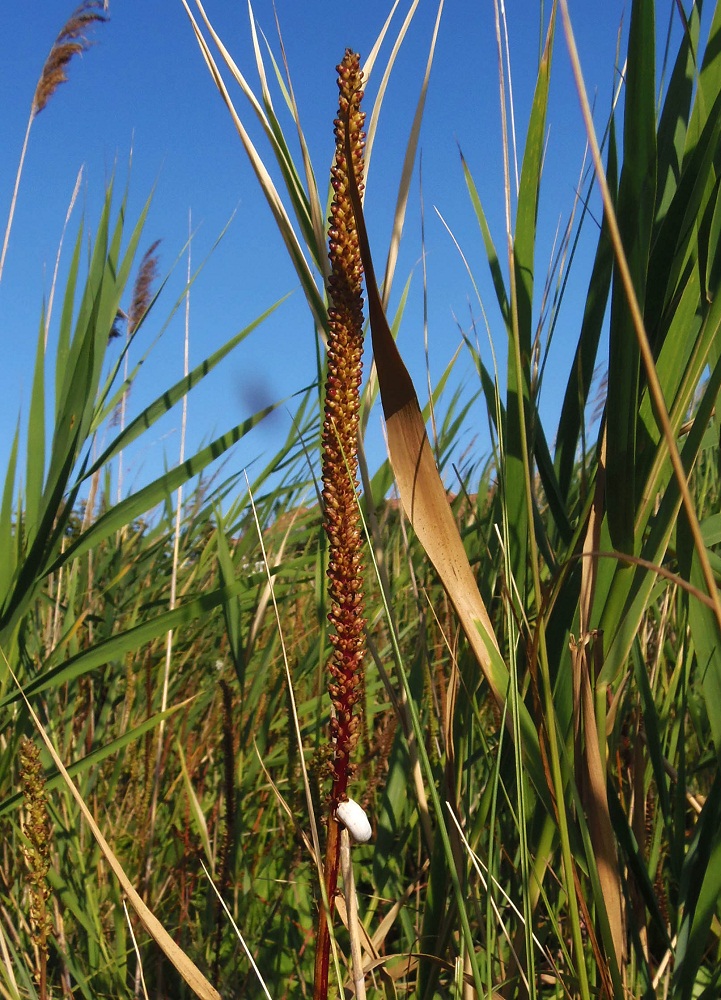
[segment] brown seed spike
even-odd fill
[[[85,0],[70,17],[59,34],[45,62],[33,99],[32,111],[33,117],[43,110],[58,87],[67,80],[66,70],[73,57],[86,51],[91,44],[87,37],[86,32],[97,23],[104,23],[107,19],[101,0]]]
[[[328,688],[333,707],[330,732],[333,755],[332,786],[326,850],[325,878],[326,898],[332,904],[336,892],[340,854],[340,827],[336,815],[337,807],[348,800],[347,788],[352,772],[351,758],[358,740],[358,722],[353,710],[361,700],[365,646],[362,589],[363,574],[362,541],[357,495],[358,483],[357,437],[359,422],[362,373],[363,330],[362,266],[355,217],[350,200],[347,146],[351,149],[352,168],[358,183],[362,188],[364,145],[360,57],[348,49],[338,69],[339,108],[335,126],[336,152],[330,178],[334,193],[329,220],[329,255],[331,271],[328,283],[328,344],[324,420],[322,432],[324,518],[329,547],[328,580],[331,658],[328,664],[329,681]],[[326,910],[322,909],[319,915],[313,1000],[323,1000],[327,997],[330,938]]]
[[[359,56],[348,49],[338,69],[339,113],[335,123],[336,155],[331,174],[335,194],[331,207],[329,234],[329,337],[325,411],[323,476],[326,530],[330,545],[328,574],[330,602],[329,619],[335,632],[331,639],[334,649],[329,671],[341,681],[331,692],[338,727],[332,800],[336,803],[344,798],[347,784],[349,757],[356,741],[350,724],[355,700],[351,694],[360,682],[364,645],[362,601],[359,591],[363,568],[356,492],[358,468],[356,442],[360,404],[359,389],[362,379],[363,321],[362,272],[355,220],[349,199],[346,151],[346,129],[348,129],[356,178],[363,178],[363,150],[362,75]]]

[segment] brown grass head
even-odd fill
[[[158,255],[157,250],[161,240],[156,240],[149,248],[143,257],[135,283],[128,318],[128,329],[131,334],[135,332],[149,307],[153,296],[153,286],[158,276]]]
[[[100,0],[86,0],[73,13],[59,34],[45,62],[33,99],[32,111],[33,117],[43,110],[59,86],[67,80],[66,70],[73,57],[81,54],[88,49],[91,43],[87,36],[88,31],[97,23],[102,23],[108,19]]]

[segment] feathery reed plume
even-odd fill
[[[50,890],[47,878],[49,867],[50,828],[42,769],[37,745],[30,739],[22,738],[20,750],[20,775],[27,815],[23,825],[28,844],[23,851],[27,870],[30,893],[30,923],[36,955],[36,967],[35,974],[40,1000],[47,998],[47,977],[48,935],[51,929],[51,919],[47,903],[50,895]]]
[[[161,241],[156,239],[143,256],[134,285],[129,311],[126,313],[119,309],[108,336],[109,341],[121,337],[121,324],[125,323],[126,335],[126,352],[124,362],[124,378],[127,382],[129,369],[128,346],[150,307],[153,297],[153,286],[158,276],[158,258],[157,249]],[[123,393],[112,419],[112,425],[118,425],[124,430],[129,391],[127,388]],[[118,464],[118,497],[122,496],[123,458],[121,451]]]
[[[103,4],[97,0],[85,0],[70,17],[57,37],[46,60],[34,95],[31,114],[35,116],[43,110],[59,86],[67,80],[66,70],[73,57],[86,51],[91,43],[87,36],[87,31],[97,23],[106,21],[107,15],[103,9]]]
[[[151,303],[153,286],[157,278],[158,272],[158,257],[157,250],[161,241],[157,239],[148,249],[142,259],[134,286],[130,308],[127,316],[128,326],[128,333],[131,335],[135,333],[146,313]]]
[[[363,327],[362,270],[355,219],[348,192],[348,165],[346,155],[346,133],[348,129],[355,178],[362,179],[364,162],[364,115],[360,110],[362,79],[359,56],[348,49],[338,69],[339,111],[335,124],[336,152],[331,174],[334,197],[331,207],[329,235],[329,333],[324,425],[322,429],[324,525],[329,541],[328,587],[330,603],[329,619],[332,627],[329,691],[334,709],[330,729],[332,751],[332,779],[325,870],[326,895],[331,914],[337,887],[340,852],[340,826],[335,812],[346,801],[352,754],[358,739],[359,718],[353,712],[362,694],[362,666],[365,646],[362,589],[362,539],[357,502],[358,474],[357,441],[362,373]],[[314,1000],[327,997],[330,939],[329,914],[320,907],[315,968]]]
[[[97,23],[105,22],[107,18],[103,3],[98,0],[84,0],[67,21],[56,39],[45,62],[34,94],[17,172],[0,260],[0,279],[1,281],[17,199],[18,191],[32,123],[40,112],[44,109],[59,86],[67,80],[66,70],[73,57],[86,51],[91,43],[87,36],[87,31]]]

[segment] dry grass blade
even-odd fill
[[[229,112],[287,249],[302,283],[307,300],[319,329],[324,330],[325,321],[320,300],[317,296],[313,276],[283,202],[266,166],[242,123],[221,75],[219,67],[211,52],[207,42],[186,0],[181,0],[191,23],[198,45],[214,82]],[[226,64],[256,112],[271,144],[277,147],[269,122],[251,89],[214,30],[200,2],[195,1],[211,36],[217,45]]]
[[[142,962],[142,958],[130,917],[126,902],[123,899],[123,909],[136,958],[139,972],[140,986],[142,990],[143,997],[148,1000],[148,994],[146,986]]]
[[[606,789],[606,772],[601,756],[587,653],[589,642],[594,641],[594,650],[597,657],[600,650],[599,637],[589,633],[576,641],[572,638],[570,644],[575,677],[580,681],[580,706],[585,742],[585,752],[580,756],[579,763],[583,772],[582,794],[602,892],[611,933],[615,958],[620,969],[623,965],[625,940],[623,916],[623,905],[619,869],[615,845],[616,841],[611,820]]]
[[[2,924],[0,924],[0,950],[9,988],[0,987],[3,996],[12,1000],[19,1000],[20,994],[16,979],[14,974],[12,961],[7,944],[6,938],[2,928]]]
[[[59,86],[68,80],[66,73],[68,65],[76,55],[80,55],[88,49],[91,43],[87,36],[87,31],[96,24],[106,22],[107,16],[100,0],[85,0],[70,17],[59,34],[46,60],[33,98],[32,113],[34,117],[44,109]]]
[[[440,0],[423,80],[413,120],[410,137],[406,149],[397,201],[393,219],[393,227],[383,283],[383,307],[387,308],[401,240],[413,170],[415,162],[429,81],[444,4],[444,0]]]
[[[371,156],[381,108],[395,60],[418,7],[419,0],[414,0],[405,18],[393,45],[391,54],[387,60],[386,65],[370,117],[367,129],[365,164],[365,175],[367,180],[369,173]],[[397,6],[397,2],[389,15],[363,67],[366,85],[370,76],[381,45]]]
[[[365,272],[374,358],[377,369],[387,432],[389,454],[404,509],[423,547],[437,571],[453,603],[466,635],[498,705],[503,706],[504,698],[490,650],[492,646],[498,653],[498,645],[488,613],[481,597],[443,487],[433,456],[413,383],[399,353],[387,322],[377,286],[358,188],[353,172],[349,170],[349,184]]]
[[[395,0],[391,9],[373,45],[367,58],[364,63],[364,77],[367,83],[370,76],[378,54],[400,2],[400,0]],[[417,4],[414,4],[411,13],[415,10]]]
[[[108,844],[45,731],[40,720],[25,695],[6,658],[5,664],[19,690],[34,724],[63,780],[76,802],[106,860],[119,882],[145,928],[196,996],[204,1000],[221,1000],[220,995],[186,954],[176,943],[157,918],[147,906],[132,885],[118,859]]]
[[[57,251],[54,269],[48,299],[48,305],[45,323],[45,347],[47,348],[48,339],[54,299],[57,284],[63,245],[68,225],[79,193],[84,171],[84,166],[81,166],[78,172],[75,184],[68,207]]]

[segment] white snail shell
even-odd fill
[[[365,843],[370,840],[372,833],[371,825],[362,807],[351,798],[339,804],[336,811],[337,818],[348,830],[353,840],[357,843]]]

